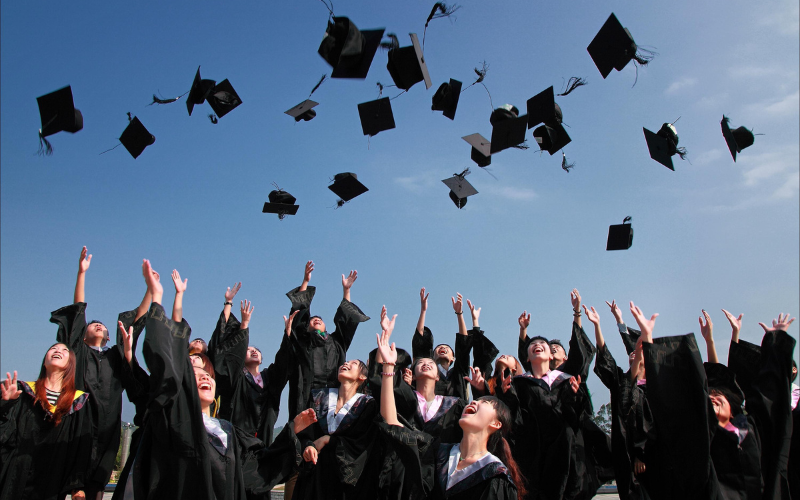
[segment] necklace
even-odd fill
[[[466,460],[474,456],[481,455],[482,455],[488,452],[481,451],[480,452],[474,453],[471,454],[467,456],[463,456],[463,455],[459,457],[459,462]]]

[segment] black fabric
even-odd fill
[[[473,367],[480,369],[485,379],[489,379],[492,375],[494,362],[499,353],[499,349],[491,341],[480,328],[474,327],[472,330],[474,336],[473,345]]]
[[[71,412],[62,418],[58,427],[53,424],[52,414],[36,404],[33,389],[24,382],[18,382],[18,388],[23,391],[16,400],[0,400],[0,498],[5,499],[31,498],[48,500],[60,498],[76,489],[84,489],[86,484],[86,473],[91,463],[93,448],[91,412],[86,404],[91,395],[86,394],[78,395],[73,402]]]
[[[91,413],[94,426],[92,461],[85,476],[87,489],[102,491],[109,480],[115,465],[116,454],[119,448],[123,390],[135,383],[131,366],[125,360],[121,335],[117,330],[117,345],[105,351],[99,351],[91,348],[83,342],[86,326],[85,309],[87,303],[77,303],[61,308],[51,313],[50,322],[58,325],[56,341],[68,345],[76,355],[76,388],[87,391],[92,397],[88,400],[88,408]]]
[[[346,353],[352,341],[359,323],[370,319],[355,304],[343,299],[338,308],[334,317],[335,329],[333,333],[322,335],[307,330],[310,318],[310,306],[315,293],[315,287],[310,286],[304,291],[300,291],[299,286],[286,294],[292,302],[291,312],[299,311],[293,322],[291,340],[293,358],[289,362],[289,366],[295,367],[289,374],[290,385],[289,392],[289,417],[293,418],[300,412],[311,406],[311,390],[338,386],[338,368],[346,362]]]
[[[224,485],[217,484],[222,474],[218,451],[209,446],[209,437],[204,425],[193,367],[188,358],[188,342],[190,331],[185,321],[178,325],[170,319],[160,304],[152,304],[146,318],[146,329],[143,353],[150,372],[150,390],[144,428],[134,461],[132,477],[135,497],[141,499],[185,498],[215,500],[243,500],[250,495],[264,494],[273,486],[289,476],[300,460],[300,444],[295,435],[293,422],[288,423],[281,434],[268,449],[262,442],[232,426],[232,438],[228,443],[232,458],[224,464]]]
[[[596,351],[594,346],[583,329],[573,322],[569,345],[569,350],[567,354],[568,359],[561,366],[557,367],[558,370],[574,376],[580,376],[584,384],[591,368],[591,362]],[[526,335],[524,338],[520,338],[518,342],[518,357],[524,369],[529,372],[531,371],[531,366],[528,360],[528,348],[532,339]]]
[[[455,396],[466,400],[468,396],[468,382],[463,378],[470,375],[470,357],[475,337],[475,329],[468,331],[467,335],[456,334],[454,353],[455,359],[451,365],[446,377],[442,377],[440,371],[440,378],[435,387],[435,394],[445,396]],[[415,330],[412,340],[412,355],[415,360],[423,357],[433,359],[434,341],[433,334],[429,328],[424,327],[422,336]]]
[[[719,485],[721,497],[727,500],[742,499],[762,499],[763,483],[761,473],[761,442],[754,421],[746,415],[740,414],[733,423],[744,437],[740,444],[740,438],[734,432],[717,426],[712,439],[710,452]]]

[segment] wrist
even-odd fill
[[[463,312],[461,312],[455,311],[455,314],[458,315],[463,315]]]
[[[225,301],[224,306],[232,306],[232,302],[231,301],[226,299],[226,303]]]

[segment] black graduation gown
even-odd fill
[[[17,399],[8,401],[0,400],[0,500],[32,499],[53,500],[63,497],[76,489],[85,489],[85,474],[90,465],[92,452],[92,424],[91,415],[86,404],[91,395],[77,390],[70,412],[64,416],[58,426],[53,425],[51,412],[44,410],[39,404],[35,404],[34,383],[18,382],[18,388],[23,391]]]
[[[653,499],[673,499],[677,498],[705,500],[721,498],[717,479],[710,456],[711,437],[718,426],[717,420],[710,402],[706,377],[694,335],[687,335],[656,338],[652,343],[643,343],[647,384],[647,397],[656,428],[658,445],[654,454],[647,455],[648,492]]]
[[[84,390],[92,396],[88,401],[88,408],[91,413],[95,429],[93,438],[94,454],[86,476],[86,488],[95,491],[103,491],[114,468],[116,456],[119,448],[123,390],[131,383],[132,369],[125,359],[121,337],[117,330],[117,345],[103,351],[92,349],[83,342],[86,326],[85,309],[87,304],[82,302],[63,307],[51,313],[50,322],[58,325],[56,340],[69,346],[76,355],[76,388]]]
[[[646,489],[646,473],[639,479],[633,472],[634,459],[639,458],[647,467],[648,462],[645,452],[651,448],[654,440],[647,441],[648,433],[653,434],[653,423],[645,393],[640,386],[636,387],[637,395],[632,394],[635,384],[631,380],[630,371],[626,372],[619,368],[607,347],[599,349],[594,371],[610,392],[611,414],[611,437],[614,473],[619,495],[621,500],[632,500],[649,499]]]
[[[732,343],[729,355],[729,367],[736,375],[736,379],[745,394],[747,412],[752,416],[758,429],[761,441],[761,469],[764,482],[763,498],[789,498],[789,455],[792,442],[793,424],[791,401],[791,385],[790,381],[795,340],[783,331],[766,332],[763,338],[760,349],[754,349],[754,345],[741,340],[737,343]]]
[[[185,321],[179,324],[172,321],[160,304],[152,304],[147,316],[143,351],[150,373],[150,390],[143,432],[134,461],[132,476],[134,495],[137,500],[153,499],[240,500],[256,495],[262,495],[290,474],[301,459],[300,443],[294,434],[294,423],[290,421],[269,449],[258,439],[223,421],[221,425],[228,435],[228,451],[223,456],[214,446],[215,438],[209,436],[205,427],[193,368],[188,358],[188,343],[190,331]]]
[[[377,439],[376,417],[379,413],[379,402],[370,396],[362,395],[355,402],[334,432],[329,432],[327,421],[328,409],[327,405],[328,391],[324,389],[315,391],[313,406],[317,414],[317,421],[299,435],[303,449],[313,445],[314,440],[325,435],[330,435],[330,441],[319,453],[316,465],[311,462],[303,462],[293,498],[302,500],[321,499],[371,499],[375,497],[381,466],[381,448]]]
[[[580,414],[587,396],[583,388],[574,394],[568,381],[569,374],[561,374],[549,388],[546,382],[527,374],[514,377],[509,391],[496,390],[498,397],[508,405],[514,419],[514,442],[512,452],[528,485],[528,500],[561,500],[564,496],[572,469],[575,441],[575,430],[578,426]]]
[[[244,369],[249,343],[249,329],[241,329],[241,324],[234,315],[230,313],[227,323],[222,312],[208,345],[208,355],[214,366],[217,385],[217,394],[220,399],[219,418],[228,420],[244,432],[258,437],[267,444],[271,443],[275,422],[279,410],[281,393],[288,380],[287,358],[290,347],[288,339],[284,334],[280,347],[275,356],[275,362],[260,372],[264,387],[258,385],[251,374]],[[262,410],[268,413],[262,420]]]
[[[455,359],[445,378],[440,374],[440,378],[435,387],[435,395],[452,396],[467,399],[468,382],[463,378],[470,375],[470,355],[477,335],[482,335],[482,330],[473,328],[465,335],[456,334],[454,353]],[[433,359],[434,339],[431,330],[425,326],[421,336],[415,329],[412,339],[412,355],[415,360],[422,357]]]
[[[444,443],[423,432],[398,426],[389,425],[382,421],[377,426],[390,445],[402,459],[408,474],[417,486],[409,499],[425,498],[432,500],[517,500],[517,490],[504,464],[496,462],[488,464],[462,480],[451,488],[447,489],[449,455],[455,443]]]
[[[346,362],[346,353],[354,337],[358,324],[370,319],[353,303],[343,299],[337,309],[334,319],[335,330],[331,333],[323,336],[316,333],[307,331],[310,318],[310,306],[315,293],[315,287],[309,285],[305,291],[299,291],[299,286],[286,294],[292,302],[291,312],[300,311],[293,321],[291,341],[293,358],[288,362],[294,367],[289,374],[290,385],[288,402],[290,419],[302,411],[311,406],[312,399],[311,395],[312,389],[320,389],[330,387],[338,387],[338,368]]]

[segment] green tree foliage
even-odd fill
[[[608,434],[612,433],[611,432],[611,408],[610,403],[604,403],[592,418],[593,422],[598,425],[601,429]]]

